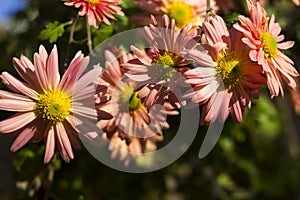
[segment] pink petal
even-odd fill
[[[215,31],[213,26],[209,23],[208,22],[204,22],[203,24],[204,32],[205,30],[205,35],[208,41],[208,43],[212,45],[213,44],[218,42],[222,42],[222,40],[219,35],[217,35],[216,31]]]
[[[220,91],[215,93],[214,93],[211,98],[208,102],[204,107],[203,109],[203,113],[201,117],[203,122],[213,122],[217,120],[218,119],[222,122],[224,122],[228,116],[229,112],[228,105],[229,107],[230,95],[228,95],[226,91]]]
[[[63,124],[70,140],[72,146],[77,149],[80,149],[81,147],[80,143],[78,141],[77,136],[79,135],[75,134],[77,135],[73,134],[78,132],[77,131],[67,119],[64,123],[63,121]]]
[[[2,90],[0,90],[0,99],[18,100],[28,102],[32,102],[32,100],[26,96],[14,93],[9,92]]]
[[[128,74],[144,73],[146,73],[150,70],[147,68],[151,66],[152,65],[147,66],[139,64],[135,64],[130,62],[126,63],[125,63],[121,65],[121,66],[127,70],[128,70],[127,73]]]
[[[44,69],[46,67],[46,63],[48,58],[48,54],[44,46],[42,45],[40,45],[39,50],[39,54],[38,54],[40,58],[40,59],[42,62]]]
[[[3,110],[9,111],[22,112],[33,111],[35,108],[36,103],[28,101],[19,100],[5,99],[0,99],[0,109]]]
[[[83,54],[80,53],[82,52],[78,52],[75,56],[73,60],[71,62],[68,68],[64,74],[60,83],[59,88],[65,92],[70,95],[72,95],[72,92],[75,81],[79,78],[88,65],[89,61],[89,57],[87,57],[83,58]]]
[[[278,43],[284,40],[285,36],[284,35],[280,35],[275,37],[277,43]]]
[[[0,133],[9,133],[13,132],[22,128],[26,125],[28,124],[36,118],[35,113],[33,112],[27,112],[25,113],[18,113],[2,121],[0,121]]]
[[[272,99],[274,96],[278,96],[279,92],[280,92],[282,96],[284,96],[284,92],[282,84],[282,80],[281,80],[279,72],[274,69],[274,67],[269,68],[271,69],[270,72],[266,73],[267,83],[267,85],[270,91],[271,97]]]
[[[78,102],[74,102],[72,106],[71,111],[76,115],[83,116],[81,117],[86,117],[92,119],[96,119],[97,117],[97,113],[94,107],[90,108],[92,107],[87,107],[79,104]]]
[[[280,71],[283,76],[285,80],[291,88],[296,89],[297,84],[296,83],[294,78],[298,76],[298,75],[297,71],[293,68],[293,66],[289,64],[285,64],[280,66],[278,61],[275,58],[273,61],[274,66]]]
[[[215,68],[205,67],[197,67],[193,69],[188,70],[183,74],[188,78],[200,78],[198,79],[203,78],[214,77],[216,71]]]
[[[81,101],[85,99],[86,99],[86,101],[93,99],[94,99],[94,96],[96,92],[95,87],[95,86],[91,85],[93,86],[89,86],[83,89],[79,92],[79,91],[74,91],[74,93],[72,99],[73,102],[77,101]],[[77,88],[75,89],[77,90]]]
[[[37,128],[35,124],[33,123],[32,122],[29,126],[24,129],[14,141],[11,147],[11,151],[15,152],[16,151],[23,147],[28,142],[32,139],[34,135],[37,131]]]
[[[284,62],[286,62],[292,65],[294,65],[294,64],[293,60],[292,60],[280,51],[277,51],[277,57],[275,58],[279,58]]]
[[[242,38],[242,41],[252,49],[256,49],[257,48],[255,44],[251,41],[250,40],[249,38]]]
[[[34,67],[30,60],[26,57],[22,55],[20,60],[16,58],[13,58],[13,64],[15,68],[18,73],[27,83],[35,88],[36,88],[40,89],[39,85],[35,77]]]
[[[263,63],[264,61],[265,63],[265,55],[263,51],[261,49],[258,53],[257,60],[258,64],[262,65]]]
[[[277,68],[281,68],[284,71],[290,75],[295,77],[298,76],[299,76],[299,74],[295,68],[293,67],[293,63],[294,64],[292,60],[291,60],[286,56],[285,55],[280,53],[279,55],[278,53],[278,56],[274,58],[274,61],[276,61],[277,65],[278,63]],[[292,62],[289,62],[290,61]]]
[[[278,23],[275,23],[275,18],[274,14],[272,14],[269,24],[269,31],[275,38],[281,31],[281,29]]]
[[[215,93],[218,87],[219,86],[217,82],[211,82],[211,83],[205,86],[198,90],[197,88],[196,91],[197,93],[192,97],[192,101],[196,103],[200,103],[201,104],[209,99],[213,94],[214,93]]]
[[[58,123],[56,126],[56,131],[57,129],[56,135],[58,139],[58,142],[61,152],[60,152],[63,158],[66,162],[69,162],[71,158],[72,160],[74,157],[70,141],[64,127],[62,123]]]
[[[36,91],[32,90],[26,83],[20,81],[8,73],[7,72],[3,72],[0,76],[1,77],[4,84],[9,88],[16,92],[21,93],[31,98],[36,100],[38,99],[38,95]]]
[[[238,123],[241,123],[242,121],[242,106],[240,105],[240,101],[239,101],[237,96],[236,95],[235,93],[233,96],[233,101],[234,101],[232,105],[232,109],[231,112],[233,116]]]
[[[50,89],[56,89],[59,83],[60,79],[59,69],[58,62],[58,54],[56,45],[54,45],[54,47],[51,52],[47,61],[46,68],[47,75],[49,83]]]
[[[255,62],[257,62],[257,60],[258,52],[255,50],[250,50],[249,55],[250,59]]]
[[[288,42],[279,43],[278,46],[279,49],[284,49],[285,50],[291,48],[293,46],[295,42],[291,41],[286,41]]]
[[[48,163],[52,158],[54,154],[55,146],[55,139],[54,128],[55,127],[51,126],[50,130],[49,130],[46,142],[46,147],[44,159],[44,163]]]
[[[85,74],[76,82],[73,90],[73,94],[76,94],[80,92],[86,88],[91,86],[87,86],[91,84],[96,80],[98,80],[98,78],[101,73],[101,68],[93,68],[95,69],[91,70]]]
[[[45,65],[43,59],[39,54],[35,53],[34,56],[34,63],[36,71],[35,70],[37,81],[38,79],[39,84],[44,91],[46,91],[48,88],[48,77],[47,77]]]
[[[215,78],[213,77],[209,77],[207,78],[190,79],[187,79],[185,82],[188,84],[200,86],[203,85],[207,85],[211,83],[211,82],[215,80]]]
[[[186,59],[190,59],[194,61],[201,66],[208,67],[215,67],[216,65],[216,63],[212,60],[211,56],[206,53],[208,52],[195,50],[191,50],[190,49],[184,58]],[[197,65],[193,67],[198,67]]]
[[[143,64],[150,65],[151,65],[152,61],[152,59],[148,56],[144,50],[140,50],[140,49],[132,45],[130,47],[133,52]]]
[[[137,74],[137,75],[126,73],[126,75],[130,80],[138,82],[146,81],[151,79],[151,77],[147,74]]]

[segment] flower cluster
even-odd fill
[[[98,119],[96,126],[103,131],[102,137],[109,140],[113,158],[118,156],[127,166],[130,161],[146,153],[157,149],[157,143],[164,139],[163,131],[171,126],[165,121],[168,115],[179,115],[181,108],[191,109],[192,105],[199,105],[201,109],[200,125],[217,122],[224,123],[230,114],[236,122],[241,123],[246,106],[251,108],[251,101],[260,97],[263,86],[267,86],[270,92],[271,98],[285,93],[283,79],[292,90],[299,87],[296,79],[299,75],[294,66],[294,62],[283,52],[295,44],[291,41],[285,42],[279,24],[275,22],[274,14],[270,17],[258,1],[246,0],[251,17],[241,16],[229,31],[221,16],[207,13],[218,11],[215,1],[210,1],[212,9],[206,9],[206,1],[182,0],[135,0],[135,5],[146,11],[150,15],[137,15],[132,18],[144,23],[145,16],[151,23],[144,27],[144,36],[148,44],[147,48],[132,44],[127,53],[117,47],[113,50],[104,50],[105,66],[97,80],[93,80],[93,72],[83,74],[89,63],[89,58],[78,52],[61,78],[59,72],[58,52],[55,45],[49,56],[43,45],[34,56],[33,63],[24,56],[12,59],[14,66],[22,80],[16,78],[8,72],[3,72],[0,76],[3,82],[12,92],[0,90],[0,109],[17,113],[0,122],[0,134],[18,135],[10,149],[15,152],[29,142],[46,142],[44,162],[48,163],[53,157],[56,144],[63,159],[68,162],[74,157],[72,147],[79,148],[78,135],[92,139],[88,134],[77,129],[76,124],[83,124],[90,119]],[[119,6],[122,2],[118,0],[69,0],[64,5],[80,7],[79,16],[86,15],[88,24],[98,28],[99,21],[109,25],[109,19],[116,19],[113,14],[124,15]],[[84,101],[93,97],[93,107],[87,106]]]

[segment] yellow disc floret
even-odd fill
[[[217,66],[216,68],[218,73],[224,84],[225,88],[230,89],[232,89],[240,80],[242,76],[241,71],[241,69],[239,65],[239,60],[235,53],[233,52],[228,52],[230,53],[226,53],[220,56],[219,57],[217,61]]]
[[[168,5],[167,9],[167,13],[169,17],[175,19],[176,23],[176,25],[178,28],[182,28],[189,23],[191,23],[192,22],[194,18],[193,13],[193,8],[189,5],[183,2],[177,1],[176,2],[172,2]]]
[[[159,65],[155,65],[156,76],[159,77],[167,82],[171,80],[173,77],[176,71],[175,69],[179,62],[180,58],[179,56],[170,52],[163,52],[165,53],[161,53],[155,60],[154,58],[154,63]]]
[[[86,2],[93,4],[97,4],[100,0],[83,0]]]
[[[49,90],[43,94],[39,94],[38,99],[36,103],[36,114],[43,119],[48,121],[53,124],[55,124],[63,121],[69,116],[71,107],[71,101],[69,97],[63,92],[59,90]]]
[[[120,104],[120,106],[124,108],[124,109],[128,109],[128,104],[129,106],[129,110],[131,111],[135,111],[139,109],[142,105],[141,100],[137,95],[138,95],[138,92],[134,92],[134,86],[128,85],[127,85],[123,87],[119,94]]]
[[[263,50],[267,58],[272,58],[276,56],[277,54],[278,45],[276,40],[273,35],[267,32],[263,32],[261,35],[260,40],[263,45]]]
[[[142,105],[141,100],[138,96],[138,92],[134,92],[130,98],[129,103],[129,107],[130,111],[134,111],[139,109]]]

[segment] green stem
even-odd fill
[[[46,189],[46,193],[44,197],[44,200],[48,200],[51,195],[50,192],[51,194],[51,187],[53,183],[55,171],[54,163],[56,159],[56,155],[51,162],[51,163],[48,164],[48,173]]]
[[[75,28],[79,18],[79,15],[77,15],[75,19],[72,20],[70,24],[72,24],[69,37],[68,45],[66,53],[66,59],[65,57],[64,67],[67,68],[69,60],[69,56],[71,47],[71,45],[74,41],[74,34]]]
[[[208,21],[208,18],[210,14],[211,10],[211,5],[210,0],[207,0],[206,3],[206,8],[207,8],[205,17],[205,21]]]
[[[92,39],[90,27],[88,23],[88,17],[86,17],[86,22],[87,36],[87,44],[89,51],[90,54],[92,51]]]

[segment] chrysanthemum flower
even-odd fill
[[[144,87],[144,96],[139,95],[139,97],[148,97],[146,101],[147,106],[149,102],[153,102],[161,96],[169,96],[169,99],[172,105],[178,107],[178,99],[174,95],[174,91],[178,97],[181,96],[178,87],[184,78],[180,73],[188,69],[187,68],[188,62],[179,56],[183,50],[191,48],[196,45],[200,38],[198,29],[193,29],[191,23],[181,29],[180,32],[175,30],[175,19],[170,20],[167,15],[163,15],[160,26],[152,15],[151,18],[151,25],[144,27],[146,38],[151,48],[148,50],[140,49],[131,45],[131,49],[137,58],[121,65],[128,70],[127,75],[132,80],[142,83],[148,84],[148,88]],[[150,91],[152,92],[150,96]]]
[[[190,23],[195,27],[200,26],[204,20],[207,11],[206,4],[206,0],[136,0],[135,3],[136,6],[146,11],[149,14],[142,14],[134,16],[133,19],[138,22],[145,21],[148,23],[149,15],[154,15],[159,20],[165,13],[171,18],[175,19],[176,23],[176,29],[180,29]],[[217,7],[214,0],[211,0],[211,6],[214,11],[216,11]]]
[[[77,131],[74,125],[74,120],[82,121],[73,115],[96,118],[96,110],[81,105],[80,101],[86,98],[87,93],[93,95],[93,87],[88,86],[89,75],[84,76],[78,80],[79,76],[83,73],[89,62],[89,57],[84,57],[82,53],[78,52],[70,64],[62,78],[60,80],[57,49],[55,45],[49,57],[43,45],[39,47],[39,53],[34,53],[34,64],[27,58],[23,56],[19,59],[13,58],[14,67],[22,78],[23,81],[17,79],[7,72],[3,72],[1,76],[3,83],[15,93],[0,90],[0,109],[17,113],[7,119],[0,122],[0,134],[19,134],[11,146],[11,151],[16,151],[30,141],[37,142],[45,139],[46,147],[44,162],[47,163],[53,158],[56,142],[58,143],[58,148],[64,160],[68,162],[74,157],[72,147],[79,148],[80,146],[77,140]],[[77,85],[76,89],[73,89],[75,83]]]
[[[123,16],[125,14],[120,10],[122,9],[118,5],[122,3],[122,1],[120,0],[70,0],[66,2],[65,1],[65,5],[70,6],[74,6],[77,8],[81,7],[80,12],[79,10],[79,15],[82,16],[86,15],[88,19],[88,23],[96,28],[98,28],[98,21],[103,22],[108,25],[110,25],[109,19],[108,18],[115,20],[116,18],[112,15],[115,14]]]
[[[219,119],[223,123],[230,113],[237,122],[242,122],[242,116],[245,106],[250,105],[250,96],[258,98],[261,85],[265,83],[265,79],[261,76],[262,70],[260,66],[249,59],[248,52],[241,40],[242,34],[233,28],[229,33],[225,24],[221,17],[217,16],[208,22],[204,22],[203,27],[207,39],[208,51],[199,45],[198,48],[188,51],[186,57],[192,60],[199,65],[192,69],[185,72],[184,74],[187,78],[186,83],[190,84],[195,87],[188,91],[184,97],[189,98],[194,102],[203,105],[201,120],[201,124]]]
[[[118,60],[115,55],[109,51],[105,51],[106,63],[106,68],[100,78],[96,92],[96,106],[99,118],[98,127],[105,132],[106,137],[110,139],[110,147],[113,152],[119,152],[122,148],[125,152],[126,157],[130,157],[134,154],[139,155],[146,152],[149,144],[155,144],[155,142],[162,139],[161,129],[169,127],[165,120],[166,114],[160,110],[145,106],[143,100],[137,96],[138,90],[136,83],[124,79],[125,70],[120,67],[120,63],[124,63],[133,58],[131,54],[125,54]]]
[[[271,94],[271,97],[278,96],[279,92],[283,97],[284,93],[282,79],[283,78],[291,88],[295,89],[296,87],[295,77],[300,76],[296,70],[293,66],[293,61],[285,55],[282,51],[290,48],[295,44],[292,41],[282,42],[284,40],[284,36],[280,34],[281,29],[279,24],[275,22],[275,17],[276,16],[272,15],[270,21],[265,10],[261,6],[259,2],[255,3],[249,0],[247,1],[249,9],[251,18],[248,18],[244,16],[239,16],[239,20],[240,24],[236,24],[233,26],[244,34],[243,42],[249,46],[250,50],[249,55],[252,61],[258,62],[262,66],[267,79],[267,84]]]

